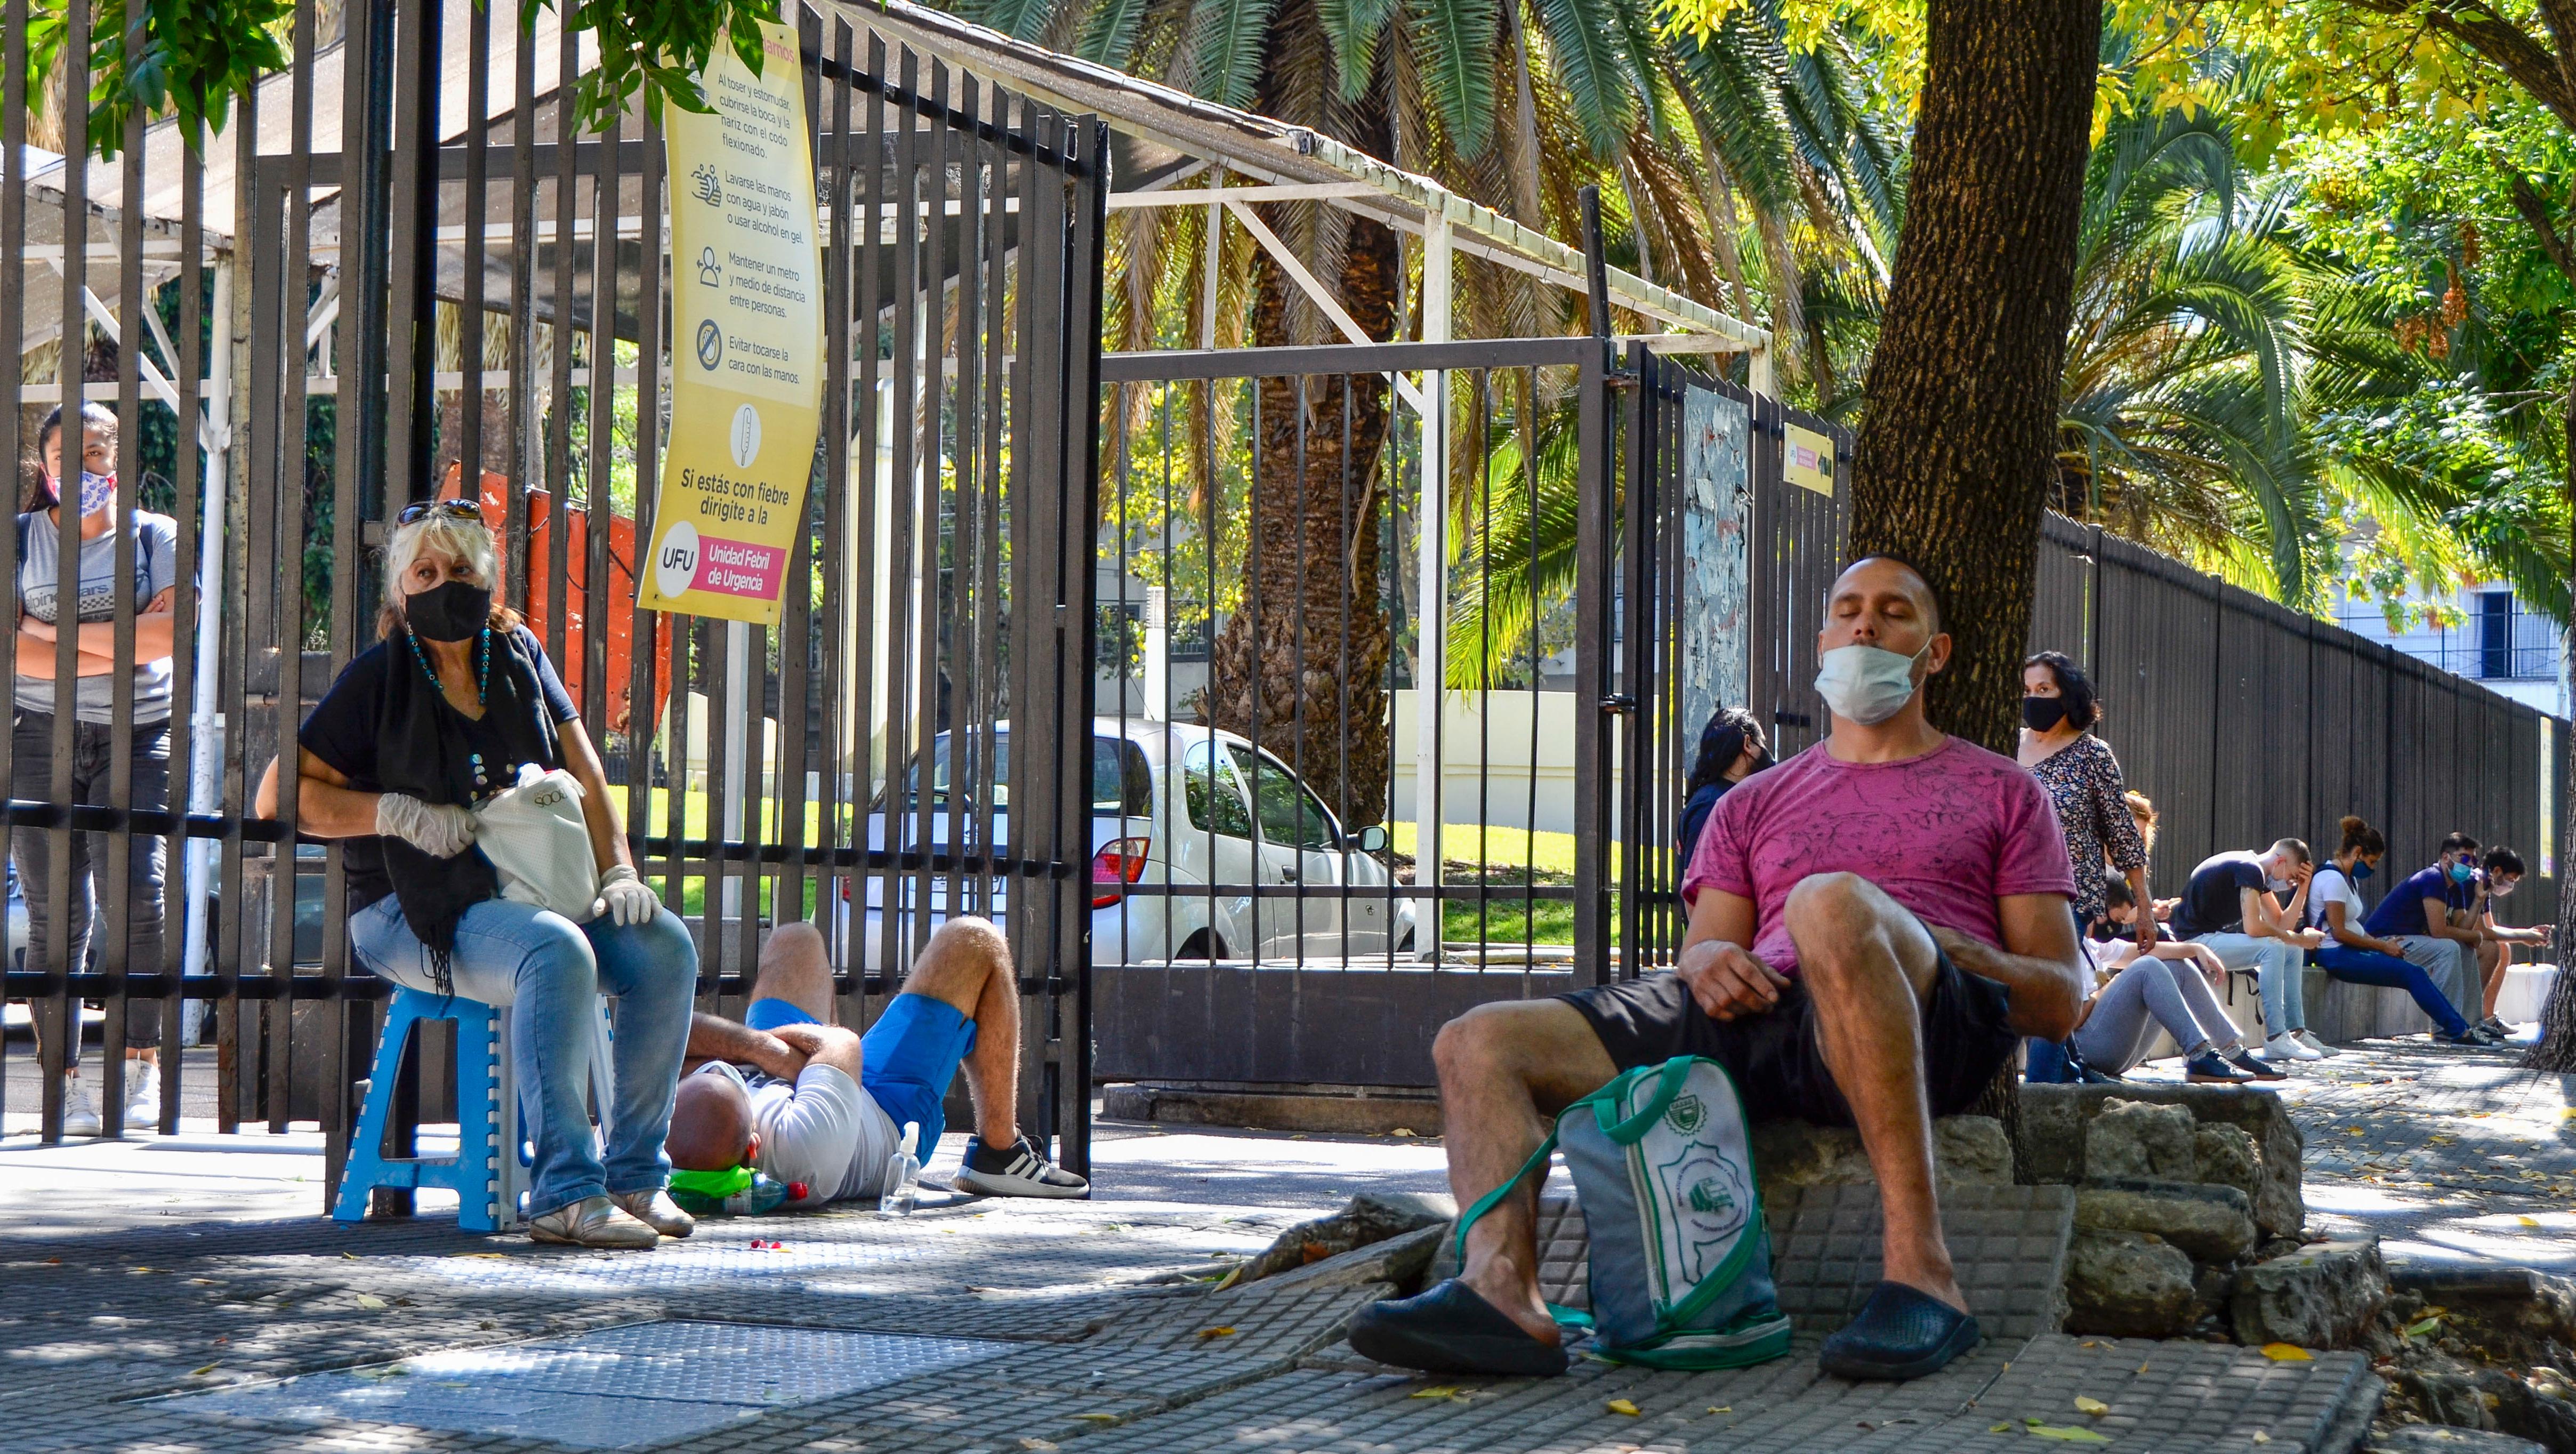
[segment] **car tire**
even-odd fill
[[[1192,933],[1174,954],[1174,960],[1190,960],[1217,961],[1228,957],[1224,940],[1212,931],[1204,928]]]

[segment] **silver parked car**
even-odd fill
[[[1418,940],[1416,903],[1401,896],[1378,857],[1388,839],[1379,825],[1346,832],[1310,787],[1280,760],[1233,733],[1187,724],[1096,717],[1092,742],[1092,951],[1095,964],[1140,963],[1177,959],[1412,958]],[[970,732],[960,753],[952,733],[939,733],[928,752],[928,786],[917,761],[905,793],[880,793],[867,818],[867,842],[873,850],[887,848],[889,799],[903,816],[930,809],[929,852],[947,850],[953,812],[972,824],[982,783],[990,782],[995,845],[1008,848],[1008,723],[996,726],[989,772]],[[944,876],[894,879],[901,943],[917,942],[951,912]],[[845,888],[842,927],[861,936],[857,958],[871,971],[883,970],[887,879],[866,878],[864,910],[854,918]],[[918,817],[909,817],[895,836],[903,846],[919,845]],[[1306,889],[1304,894],[1246,894],[1245,884]],[[991,914],[1007,916],[1008,883],[997,884]],[[1171,893],[1135,891],[1169,885]]]

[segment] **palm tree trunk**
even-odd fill
[[[1376,374],[1259,381],[1249,571],[1243,606],[1227,622],[1214,646],[1206,711],[1210,724],[1247,735],[1289,763],[1347,826],[1375,823],[1385,816],[1390,772],[1390,730],[1386,679],[1391,643],[1380,573],[1378,470],[1390,418],[1387,384]],[[1371,338],[1391,337],[1404,276],[1395,233],[1374,221],[1354,218],[1339,282],[1340,302]],[[1291,280],[1266,254],[1257,260],[1250,341],[1257,347],[1290,344]]]
[[[2033,590],[2039,517],[2050,483],[2102,16],[2093,0],[1932,0],[1927,15],[1927,56],[1908,199],[1884,324],[1865,388],[1867,413],[1856,448],[1851,547],[1855,556],[1884,551],[1912,561],[1939,591],[1956,648],[1948,670],[1933,680],[1929,705],[1936,725],[1997,750],[2011,751]]]

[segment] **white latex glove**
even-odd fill
[[[659,898],[646,886],[642,884],[633,868],[619,863],[601,873],[601,896],[599,912],[606,912],[620,926],[645,923],[653,918],[662,906]]]
[[[388,792],[379,796],[375,826],[379,835],[402,838],[433,857],[451,858],[465,851],[474,842],[474,821],[471,811],[461,806],[431,804],[405,794]]]

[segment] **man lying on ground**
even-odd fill
[[[1443,1027],[1435,1045],[1451,1183],[1462,1208],[1514,1175],[1544,1136],[1543,1119],[1630,1067],[1691,1053],[1727,1066],[1753,1119],[1856,1125],[1882,1193],[1885,1277],[1855,1321],[1825,1342],[1823,1368],[1844,1377],[1909,1378],[1933,1372],[1980,1341],[1937,1220],[1930,1119],[1969,1109],[2026,1035],[2064,1039],[2087,990],[2070,905],[2074,886],[2056,818],[2043,788],[2016,763],[1931,727],[1918,689],[1951,655],[1931,588],[1912,566],[1881,556],[1853,564],[1833,586],[1820,639],[1819,689],[1834,713],[1828,740],[1744,782],[1717,804],[1682,882],[1691,919],[1676,970],[1541,1001],[1485,1004]],[[1568,1362],[1535,1281],[1535,1176],[1472,1227],[1461,1274],[1412,1299],[1374,1303],[1352,1323],[1353,1348],[1378,1360],[1440,1372],[1558,1373]]]
[[[877,1196],[907,1121],[919,1123],[917,1157],[926,1164],[944,1128],[943,1100],[962,1063],[978,1119],[955,1187],[987,1195],[1075,1198],[1089,1195],[1087,1181],[1052,1165],[1016,1125],[1016,1082],[1020,1044],[1018,988],[1006,940],[987,920],[958,917],[937,929],[895,998],[864,1036],[833,1023],[834,983],[821,934],[809,923],[782,924],[765,943],[744,1024],[696,1013],[667,1145],[675,1169],[718,1172],[746,1165],[782,1184],[804,1183],[808,1193],[790,1207]]]

